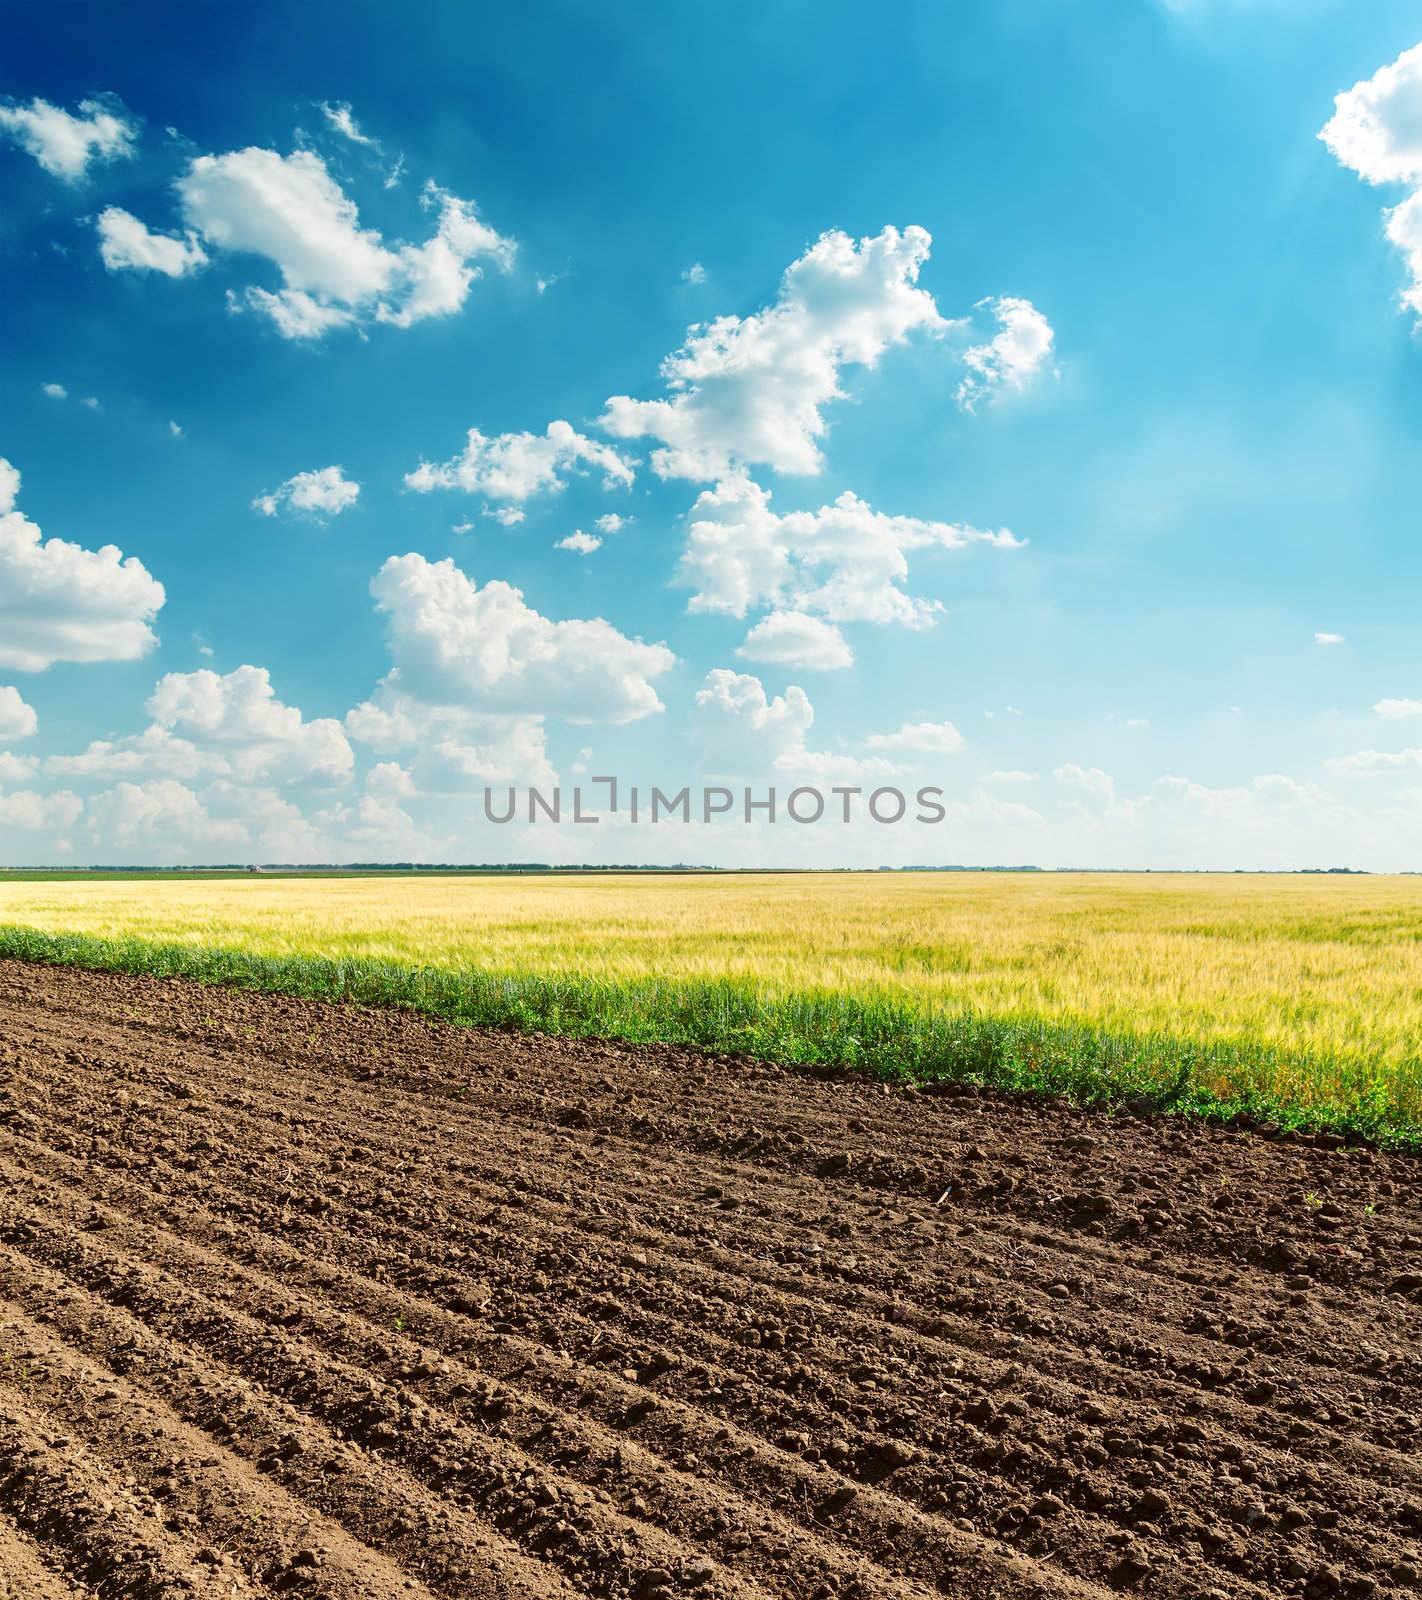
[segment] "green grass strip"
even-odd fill
[[[1049,1093],[1094,1107],[1139,1106],[1217,1120],[1249,1117],[1293,1131],[1336,1133],[1394,1148],[1422,1150],[1422,1064],[1376,1065],[1335,1056],[1308,1056],[1267,1047],[1115,1033],[1031,1017],[994,1017],[932,1009],[897,996],[813,989],[785,995],[735,980],[610,979],[396,965],[366,958],[267,957],[233,949],[65,934],[0,925],[0,958],[156,977],[174,977],[305,998],[407,1008],[458,1024],[566,1035],[679,1044],[825,1071],[852,1071],[896,1082],[960,1082],[998,1089]]]

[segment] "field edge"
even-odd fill
[[[0,924],[0,958],[226,986],[302,998],[408,1009],[460,1025],[646,1044],[669,1044],[742,1055],[822,1073],[855,1073],[897,1082],[952,1084],[1064,1097],[1078,1104],[1150,1114],[1170,1113],[1283,1133],[1342,1137],[1394,1149],[1422,1150],[1422,1102],[1415,1062],[1397,1068],[1257,1046],[1106,1032],[1082,1024],[938,1011],[893,998],[824,990],[770,994],[738,980],[598,979],[398,965],[368,958],[258,955],[225,946],[115,939]],[[1308,1094],[1290,1093],[1288,1085],[1307,1085]]]

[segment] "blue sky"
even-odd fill
[[[1032,861],[1047,865],[1413,867],[1422,793],[1422,675],[1416,660],[1418,418],[1422,403],[1410,196],[1422,186],[1422,33],[1413,6],[1321,0],[1000,0],[971,9],[909,4],[887,19],[858,5],[421,7],[251,5],[236,24],[179,6],[56,6],[11,28],[0,73],[4,373],[0,560],[0,856],[12,863],[540,859],[815,864]],[[485,785],[583,783],[595,772],[645,784],[940,786],[948,814],[936,824],[492,826],[482,818]]]

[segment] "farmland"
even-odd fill
[[[0,1592],[36,1600],[278,1600],[791,1600],[1103,1600],[1121,1592],[1168,1600],[1409,1596],[1417,1586],[1422,1490],[1417,1438],[1422,1302],[1416,1157],[1256,1135],[1183,1119],[1114,1116],[1039,1099],[834,1080],[698,1051],[457,1028],[420,1014],[0,960]]]
[[[69,1600],[308,1595],[315,1600],[930,1600],[1075,1600],[1142,1591],[1163,1600],[1405,1596],[1422,1583],[1422,1478],[1415,1451],[1422,1309],[1416,1056],[1418,891],[1411,879],[902,876],[82,879],[0,883],[0,1454],[23,1467],[0,1476],[0,1593]]]
[[[278,878],[145,882],[97,878],[0,883],[0,924],[57,937],[42,949],[27,933],[6,934],[5,950],[244,981],[320,995],[400,1000],[462,1020],[746,1049],[775,1059],[1065,1090],[1083,1097],[1144,1095],[1187,1108],[1231,1107],[1410,1140],[1422,1118],[1422,879],[1398,878],[925,873],[709,876]]]

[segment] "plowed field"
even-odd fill
[[[885,1089],[679,1051],[457,1030],[419,1016],[0,962],[0,1594],[30,1598],[317,1595],[342,1600],[448,1597],[902,1597],[1399,1595],[1422,1586],[1422,1198],[1418,1160],[1153,1119],[1107,1118],[1046,1101]]]

